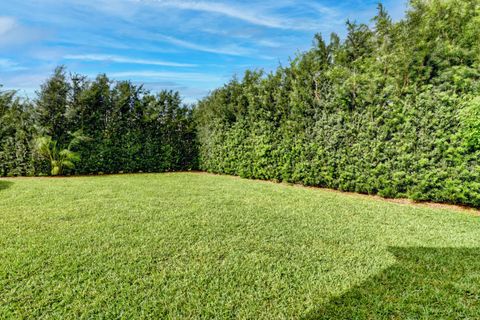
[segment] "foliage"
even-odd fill
[[[113,82],[104,75],[99,75],[94,81],[80,75],[68,75],[64,67],[59,67],[42,86],[33,102],[23,101],[16,97],[15,92],[0,92],[0,176],[15,175],[63,174],[66,168],[69,174],[112,173],[125,172],[156,172],[192,169],[196,167],[197,154],[195,128],[193,119],[192,108],[183,104],[178,92],[162,91],[155,95],[127,81]],[[79,133],[90,139],[80,139]],[[35,146],[41,152],[34,152]],[[71,132],[75,133],[72,140]]]
[[[473,151],[476,150],[480,150],[480,96],[478,96],[469,101],[467,105],[462,110],[462,120],[464,139],[467,148]]]
[[[33,147],[31,139],[35,132],[34,123],[31,114],[31,105],[27,102],[22,103],[16,96],[14,91],[0,91],[0,176],[8,176],[31,175],[34,171],[34,164]]]
[[[73,319],[402,319],[480,319],[480,217],[470,213],[420,205],[397,204],[369,197],[198,173],[167,173],[47,179],[0,179],[0,319]],[[1,182],[12,182],[2,190]]]
[[[71,169],[75,168],[75,163],[80,161],[81,158],[79,153],[72,150],[72,148],[83,142],[91,140],[89,138],[83,135],[81,130],[80,130],[72,134],[72,139],[66,149],[59,149],[58,142],[54,140],[49,136],[38,137],[36,140],[36,149],[39,155],[49,161],[51,170],[50,172],[52,176],[60,175],[64,174],[64,168]]]
[[[286,67],[280,67],[269,75],[259,71],[248,71],[240,81],[236,78],[201,101],[196,111],[200,168],[211,172],[232,174],[244,177],[285,181],[391,197],[408,197],[418,200],[429,200],[480,206],[480,127],[479,123],[480,67],[480,6],[479,0],[413,0],[404,20],[394,23],[381,4],[372,26],[347,22],[347,35],[342,42],[335,33],[328,44],[317,34],[312,49],[298,56]]]

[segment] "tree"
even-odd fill
[[[71,87],[67,80],[65,67],[61,66],[56,68],[52,76],[42,85],[37,97],[35,110],[36,112],[37,122],[39,129],[43,135],[50,136],[61,145],[67,142],[68,138],[67,131],[67,127],[66,114]]]
[[[316,35],[312,49],[295,57],[287,67],[280,66],[274,74],[253,76],[255,71],[248,71],[242,80],[234,79],[223,87],[214,91],[199,103],[196,112],[200,167],[205,170],[263,179],[274,179],[392,197],[408,197],[418,200],[431,200],[480,206],[479,102],[477,98],[480,94],[480,4],[478,0],[412,0],[406,18],[394,23],[383,6],[379,5],[373,26],[348,22],[346,39],[342,41],[334,33],[328,46],[320,35]]]
[[[32,114],[32,107],[28,101],[23,101],[17,97],[15,91],[0,91],[0,176],[6,176],[31,175],[35,172],[31,141],[32,137],[35,133],[35,129]]]

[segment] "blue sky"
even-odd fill
[[[375,13],[378,0],[313,0],[307,1],[291,0],[240,1],[148,0],[0,0],[0,82],[6,89],[19,89],[20,95],[33,97],[34,93],[57,65],[66,65],[69,71],[83,74],[92,77],[99,73],[105,73],[115,80],[130,80],[154,91],[169,89],[180,91],[186,102],[192,102],[229,80],[235,74],[241,75],[246,69],[260,68],[270,71],[280,64],[286,64],[295,53],[310,48],[314,33],[320,32],[327,38],[333,30],[342,36],[345,31],[344,23],[348,19],[368,23]],[[396,21],[403,16],[406,6],[406,0],[381,0]]]

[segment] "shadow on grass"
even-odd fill
[[[0,191],[7,189],[12,185],[13,185],[13,182],[7,181],[1,181],[0,179]]]
[[[480,319],[480,248],[424,248],[420,247],[406,248],[393,247],[389,250],[396,256],[397,263],[341,296],[333,299],[326,304],[305,317],[303,319],[417,319],[421,318],[436,319]]]

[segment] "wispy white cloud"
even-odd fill
[[[235,38],[245,40],[258,46],[265,47],[274,48],[278,48],[285,44],[279,41],[281,37],[274,37],[266,38],[262,37],[257,34],[250,32],[247,30],[230,30],[216,29],[207,27],[200,30],[207,33],[216,35],[227,38]]]
[[[206,82],[212,81],[214,82],[226,80],[222,76],[218,75],[206,74],[202,73],[182,72],[177,72],[137,71],[122,71],[120,72],[114,72],[109,74],[112,78],[121,79],[144,78],[166,80],[182,80]]]
[[[159,6],[166,7],[172,7],[177,9],[197,11],[208,12],[222,15],[241,20],[257,25],[275,28],[285,28],[285,25],[283,24],[281,19],[273,18],[275,17],[262,16],[255,12],[241,8],[236,7],[222,3],[197,1],[165,1],[153,0],[150,2],[156,2]]]
[[[140,59],[118,56],[114,55],[96,54],[82,54],[78,55],[68,55],[64,56],[64,59],[69,60],[94,61],[103,61],[117,63],[133,64],[150,65],[162,66],[175,67],[194,67],[197,65],[193,64],[179,63],[173,62],[156,60]]]
[[[10,17],[0,16],[0,36],[6,34],[14,28],[16,24],[16,20],[14,18]]]
[[[159,40],[167,42],[184,48],[200,51],[219,54],[223,54],[237,56],[247,56],[253,54],[251,49],[244,48],[237,45],[226,45],[218,46],[212,45],[206,46],[173,37],[164,35],[155,35],[154,37]]]
[[[27,28],[20,24],[15,18],[7,16],[0,16],[0,46],[9,46],[26,43],[30,43],[41,38],[45,34],[40,30],[35,30]]]
[[[0,59],[0,71],[12,71],[25,70],[26,68],[21,66],[17,63],[9,59],[1,58]]]
[[[282,15],[268,14],[262,11],[260,7],[256,6],[241,6],[230,4],[216,2],[198,1],[158,0],[136,0],[136,2],[143,3],[153,3],[161,7],[195,11],[217,14],[236,19],[241,20],[254,25],[272,28],[295,30],[314,30],[326,24],[318,20],[307,19],[304,17],[301,19],[291,19]],[[323,15],[332,15],[336,14],[334,10],[324,6],[316,6],[315,9]]]
[[[312,1],[307,1],[306,4],[308,7],[313,9],[318,13],[329,16],[338,16],[339,14],[335,8],[326,6]]]
[[[264,39],[259,39],[258,41],[257,39],[257,44],[264,47],[277,48],[283,47],[282,46],[283,44],[279,42],[274,40]]]

